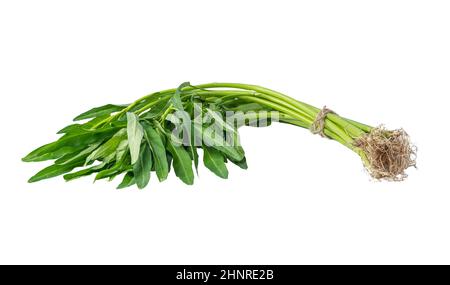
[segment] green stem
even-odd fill
[[[252,90],[269,95],[282,100],[296,107],[309,115],[313,118],[315,118],[320,110],[320,109],[303,102],[294,99],[279,92],[270,89],[255,85],[251,85],[238,83],[211,83],[207,84],[198,85],[197,87],[202,88],[237,88],[247,90]],[[329,126],[333,131],[337,133],[346,141],[353,141],[353,139],[359,137],[365,133],[365,132],[344,119],[334,114],[329,114],[325,122],[325,127]]]

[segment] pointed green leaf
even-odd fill
[[[139,117],[133,113],[128,112],[127,115],[127,125],[128,145],[130,150],[131,158],[131,165],[135,164],[139,157],[140,149],[141,144],[144,133],[143,129],[139,122]]]
[[[128,172],[123,178],[122,182],[118,185],[117,189],[122,189],[128,187],[129,187],[135,184],[135,179],[133,173],[134,172]]]
[[[49,160],[54,159],[58,159],[71,155],[80,151],[85,147],[83,146],[74,147],[70,146],[63,146],[55,150],[54,148],[50,151],[44,151],[42,147],[37,149],[23,158],[22,157],[22,161],[27,162],[37,162]]]
[[[147,122],[142,123],[144,129],[145,135],[144,135],[152,151],[154,158],[154,165],[155,171],[159,180],[162,181],[166,179],[168,175],[169,170],[167,161],[166,150],[162,139],[160,134]]]
[[[132,171],[134,169],[133,168],[130,164],[130,157],[128,153],[124,155],[118,160],[110,167],[106,169],[102,170],[96,175],[95,180],[101,180],[99,179],[109,178],[112,180],[113,177],[120,174],[124,172]]]
[[[224,159],[224,157],[221,152],[211,147],[204,146],[203,149],[204,152],[203,157],[203,161],[206,167],[218,176],[225,179],[228,178],[228,171],[225,164]]]
[[[191,158],[193,161],[197,176],[198,176],[199,154],[198,156],[196,141],[197,133],[196,135],[195,130],[194,123],[191,124],[190,144],[190,152]]]
[[[135,181],[139,189],[142,189],[146,187],[148,183],[150,178],[150,174],[152,166],[152,154],[150,148],[148,144],[144,144],[140,149],[140,153],[138,159],[134,165],[133,167],[133,171],[135,179]]]
[[[168,165],[168,169],[169,173],[171,171],[171,167],[173,160],[172,156],[170,152],[166,151],[167,161]]]
[[[79,150],[81,150],[88,146],[104,139],[113,135],[118,129],[116,128],[107,128],[99,130],[90,131],[80,134],[69,135],[65,135],[58,140],[54,142],[44,145],[34,150],[21,160],[26,162],[37,161],[42,161],[52,159],[56,159],[61,157],[66,154]]]
[[[174,94],[171,99],[171,101],[174,107],[178,110],[183,110],[183,105],[181,100],[181,96],[182,90],[184,87],[190,86],[190,83],[188,82],[184,82],[177,88],[175,93]]]
[[[84,149],[80,151],[74,152],[70,154],[60,158],[55,161],[55,164],[67,164],[72,162],[76,160],[82,158],[80,157],[85,157],[91,153],[98,147],[100,146],[101,142],[99,142],[92,145],[91,145]]]
[[[29,183],[36,182],[41,180],[50,178],[58,176],[67,173],[71,171],[75,168],[79,166],[82,166],[84,160],[79,160],[68,164],[60,165],[54,164],[41,170],[28,180]]]
[[[115,159],[118,161],[120,161],[128,152],[128,141],[129,140],[125,139],[121,141],[116,150],[116,155]]]
[[[99,171],[95,177],[95,181],[107,178],[115,177],[114,176],[119,174],[124,171],[121,171],[120,169],[120,165],[115,164],[115,165],[110,168]]]
[[[173,167],[175,171],[176,176],[180,178],[183,182],[189,185],[192,185],[194,180],[194,174],[192,168],[192,162],[190,158],[189,154],[183,146],[178,146],[174,144],[168,138],[167,143],[167,148],[171,155],[173,159]]]
[[[72,135],[84,133],[90,131],[93,126],[106,119],[110,115],[104,115],[106,116],[102,116],[94,118],[85,123],[81,124],[72,124],[64,128],[57,132],[57,134],[67,134]]]
[[[247,164],[245,156],[243,159],[239,161],[235,161],[230,159],[231,162],[236,165],[242,169],[248,169],[248,165]]]
[[[75,121],[86,119],[103,116],[106,115],[110,115],[111,113],[120,111],[124,109],[127,105],[118,105],[108,104],[103,106],[94,108],[81,114],[74,118],[74,122]]]
[[[194,163],[194,167],[196,171],[197,177],[198,175],[198,170],[199,160],[199,156],[197,150],[197,148],[193,146],[190,146],[191,152],[189,152],[190,156]]]
[[[57,134],[63,134],[72,132],[76,131],[80,129],[82,125],[80,124],[73,124],[69,125],[58,131]]]
[[[104,162],[97,165],[87,168],[81,170],[76,172],[67,174],[62,177],[67,181],[68,181],[85,176],[87,176],[93,173],[97,172],[106,167],[106,162],[105,164]]]

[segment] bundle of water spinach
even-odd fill
[[[134,185],[141,189],[148,185],[152,171],[160,181],[164,181],[172,168],[177,177],[187,184],[193,184],[200,158],[198,150],[202,149],[204,166],[223,179],[228,177],[227,163],[230,162],[244,169],[247,168],[246,157],[240,142],[238,129],[242,126],[262,127],[278,122],[309,129],[313,134],[318,134],[340,143],[360,156],[367,171],[373,178],[394,181],[403,180],[407,176],[404,170],[415,165],[415,148],[411,143],[408,135],[403,129],[387,130],[383,126],[373,127],[340,116],[327,108],[320,109],[296,100],[281,93],[260,86],[235,83],[213,83],[194,86],[186,82],[175,88],[149,94],[130,104],[122,105],[109,104],[91,109],[75,117],[75,123],[65,127],[57,133],[63,135],[57,140],[36,149],[22,159],[26,162],[54,160],[53,164],[45,168],[30,178],[29,183],[61,175],[68,181],[85,176],[95,174],[95,180],[105,179],[112,180],[119,175],[124,175],[118,189]]]

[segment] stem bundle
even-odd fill
[[[126,173],[119,188],[136,184],[140,188],[145,187],[149,181],[151,172],[155,171],[160,181],[165,180],[172,164],[177,176],[185,183],[193,184],[192,161],[197,170],[198,160],[197,148],[203,148],[205,166],[220,177],[227,178],[228,174],[225,163],[229,161],[246,169],[246,161],[244,151],[238,143],[239,139],[237,128],[242,125],[249,125],[249,121],[262,119],[262,114],[269,114],[269,120],[273,120],[272,115],[276,113],[278,121],[308,129],[339,142],[359,155],[371,176],[377,179],[402,180],[406,177],[405,170],[415,164],[415,149],[412,145],[406,132],[402,130],[387,130],[382,127],[373,127],[342,117],[328,109],[320,109],[294,99],[276,91],[259,86],[235,83],[212,83],[194,86],[184,82],[180,87],[149,94],[128,105],[106,105],[92,109],[76,117],[75,121],[89,119],[86,123],[69,125],[57,133],[64,134],[59,140],[36,149],[25,157],[23,161],[32,161],[55,160],[55,164],[44,169],[31,178],[30,182],[65,174],[64,178],[68,180],[95,173],[97,179],[112,179],[119,174]],[[173,136],[174,129],[179,128],[171,116],[178,115],[183,130],[190,135],[181,139],[182,145]],[[232,112],[244,113],[244,123],[236,124],[223,119],[224,115]],[[210,134],[206,131],[212,124],[219,125],[223,131]],[[196,114],[206,115],[208,119],[195,125]],[[199,143],[192,131],[201,133]],[[84,167],[84,169],[69,173],[77,167]],[[223,137],[222,143],[216,143]]]

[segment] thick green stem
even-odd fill
[[[252,90],[269,95],[282,100],[296,107],[309,115],[313,118],[315,118],[320,110],[317,108],[303,102],[294,99],[279,92],[269,89],[260,86],[236,83],[211,83],[207,84],[198,85],[197,87],[202,88],[236,88],[248,90]],[[355,138],[359,137],[365,133],[365,132],[351,123],[342,118],[338,116],[333,114],[329,114],[325,122],[325,126],[329,127],[346,141],[351,143]]]

